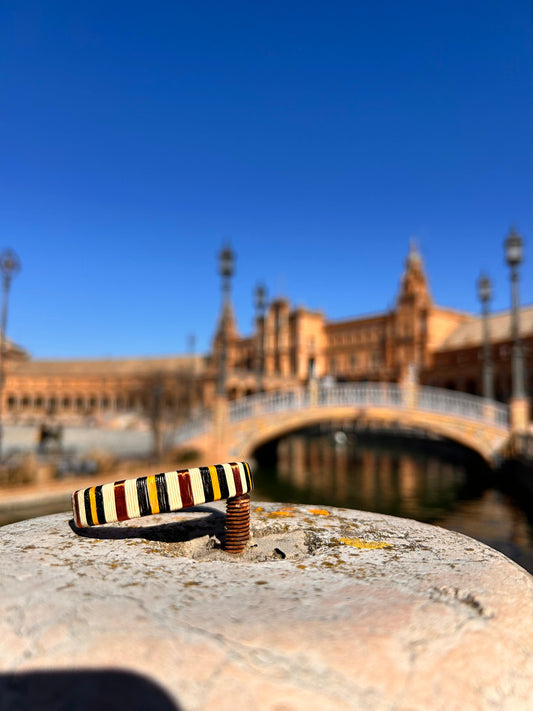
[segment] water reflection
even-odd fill
[[[503,552],[533,573],[533,538],[531,526],[525,513],[509,496],[494,488],[494,475],[476,456],[447,442],[389,437],[377,434],[341,434],[332,432],[305,432],[292,435],[279,441],[274,457],[266,451],[258,453],[259,466],[256,472],[257,497],[275,500],[340,506],[406,517],[437,524],[476,538]]]
[[[365,439],[349,437],[345,443],[338,443],[329,435],[313,437],[302,434],[288,437],[278,443],[277,470],[271,471],[269,477],[261,477],[261,487],[273,488],[272,494],[281,486],[284,491],[292,494],[291,499],[317,503],[326,501],[330,504],[417,518],[424,520],[441,514],[451,507],[461,489],[465,488],[467,481],[466,465],[413,449],[395,445],[382,439]]]

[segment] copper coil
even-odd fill
[[[233,497],[227,499],[227,508],[231,509],[238,508],[249,510],[250,504],[249,494],[241,494],[241,495]]]
[[[249,528],[249,519],[244,519],[240,521],[234,521],[229,524],[226,525],[226,529],[229,530],[233,531],[241,529],[245,529]]]
[[[231,519],[226,525],[226,528],[230,528],[233,529],[237,527],[240,527],[249,523],[249,517],[244,517],[240,519],[234,519],[236,518]]]
[[[241,516],[244,515],[249,515],[249,510],[244,509],[240,508],[233,508],[227,507],[227,512],[232,514],[233,515]]]
[[[231,525],[233,528],[234,523],[239,523],[249,521],[250,519],[249,515],[241,516],[236,516],[232,515]]]
[[[244,550],[249,539],[250,519],[250,498],[248,494],[244,494],[227,500],[226,513],[226,531],[225,550],[233,554],[241,554]]]
[[[250,504],[248,494],[244,494],[239,496],[230,498],[227,501],[227,508],[232,509],[236,509],[249,510]]]

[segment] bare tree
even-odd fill
[[[170,373],[159,370],[146,375],[143,379],[136,394],[143,407],[143,414],[149,421],[152,433],[153,451],[154,457],[159,460],[163,457],[173,430],[180,424],[187,421],[191,416],[198,403],[197,380],[193,367],[176,372]]]

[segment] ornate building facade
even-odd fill
[[[345,320],[329,321],[322,312],[292,307],[286,299],[278,298],[270,303],[264,315],[257,318],[253,335],[240,336],[230,301],[225,302],[216,329],[211,352],[207,356],[159,358],[61,361],[33,360],[16,344],[8,343],[6,375],[2,405],[8,421],[39,421],[50,416],[71,422],[92,420],[105,424],[126,422],[128,417],[162,418],[175,422],[186,419],[192,410],[211,406],[220,387],[220,372],[224,372],[224,389],[230,399],[234,399],[260,391],[281,389],[303,385],[314,379],[397,382],[413,377],[425,384],[477,394],[482,394],[482,324],[479,316],[437,305],[432,301],[421,255],[412,247],[406,260],[394,308],[387,311]],[[496,397],[505,402],[511,391],[511,321],[509,311],[490,316],[489,325]],[[526,386],[530,397],[533,392],[533,306],[521,309],[521,332],[526,362]]]

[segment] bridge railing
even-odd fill
[[[367,405],[395,407],[402,407],[405,405],[401,387],[394,383],[360,383],[356,384],[338,385],[323,388],[319,391],[318,398],[318,404],[327,406],[340,405],[352,405],[356,406]]]
[[[409,390],[396,383],[356,383],[354,384],[339,384],[314,390],[309,388],[299,388],[283,391],[276,391],[252,395],[230,403],[228,410],[229,422],[236,422],[248,419],[258,415],[302,409],[309,407],[349,406],[358,407],[386,407],[401,410],[412,408],[423,411],[445,414],[507,428],[509,424],[509,409],[506,405],[468,394],[425,386]],[[211,427],[212,415],[206,410],[174,432],[173,444],[180,444],[204,433]]]
[[[297,389],[284,391],[276,391],[252,395],[233,402],[229,405],[229,421],[234,422],[249,418],[257,414],[305,408],[309,405],[309,390],[304,388]]]
[[[509,421],[508,406],[476,396],[454,391],[429,387],[420,387],[416,389],[414,403],[412,399],[414,392],[405,390],[402,386],[396,383],[357,383],[355,384],[340,384],[319,388],[315,394],[308,388],[272,392],[253,395],[231,403],[229,410],[229,418],[231,422],[239,421],[259,414],[293,410],[311,406],[379,406],[403,409],[414,405],[415,409],[453,415],[468,419],[492,423],[502,427],[507,427]]]
[[[494,407],[494,423],[501,427],[508,428],[510,425],[510,414],[509,407],[501,403],[493,402],[492,404]]]
[[[425,386],[419,389],[417,401],[417,409],[453,415],[463,418],[492,423],[502,427],[507,427],[509,423],[509,409],[506,405],[477,396],[459,392]]]

